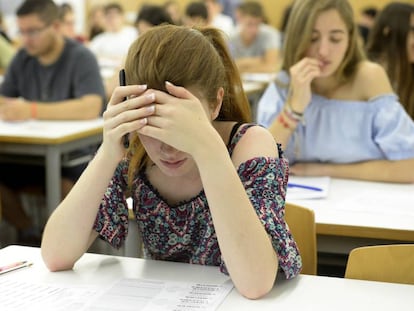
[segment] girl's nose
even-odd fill
[[[177,152],[178,152],[178,150],[171,146],[167,144],[163,143],[162,143],[160,147],[161,152],[165,154],[173,154]]]

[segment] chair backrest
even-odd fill
[[[414,244],[395,244],[393,245],[386,245],[359,247],[352,250],[349,255],[345,274],[345,278],[377,281],[410,284],[414,284]]]
[[[302,263],[303,265],[301,273],[303,274],[316,275],[317,271],[317,254],[316,231],[315,219],[313,210],[304,207],[289,203],[286,203],[285,210],[285,219],[296,242],[302,258]]]

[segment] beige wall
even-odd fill
[[[266,13],[271,25],[279,28],[284,9],[293,1],[291,0],[257,0],[263,4]],[[387,0],[349,0],[352,5],[357,16],[361,9],[367,6],[372,6],[380,8],[389,3],[395,1]],[[133,12],[138,11],[138,9],[142,4],[146,3],[163,4],[166,0],[118,0],[117,2],[122,4],[126,11]],[[87,8],[94,3],[114,2],[107,0],[104,1],[100,0],[85,0]],[[182,9],[187,4],[193,0],[176,0],[182,4]],[[398,1],[413,3],[414,5],[414,0],[400,0]]]

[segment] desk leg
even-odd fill
[[[49,217],[61,200],[61,164],[60,151],[57,146],[50,146],[47,148],[45,169],[46,171],[46,195],[47,213]]]

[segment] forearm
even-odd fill
[[[72,99],[63,101],[47,103],[36,102],[29,103],[37,106],[30,108],[34,110],[31,115],[35,114],[35,119],[48,120],[84,120],[96,118],[99,116],[102,108],[102,99],[97,95],[87,95],[83,97],[78,99]]]
[[[71,269],[76,261],[85,253],[98,234],[92,230],[101,201],[115,170],[117,163],[110,159],[106,159],[104,154],[99,150],[95,157],[88,166],[71,191],[51,215],[45,227],[42,243],[42,255],[47,266],[53,271],[60,270]]]
[[[403,183],[414,183],[414,159],[409,159],[405,160],[394,161],[384,160],[376,160],[350,164],[323,164],[321,171],[321,175],[326,175],[339,178],[384,182]]]
[[[284,107],[282,110],[274,120],[268,129],[271,133],[277,143],[281,144],[283,149],[286,149],[288,143],[295,130],[298,125],[302,120],[302,116],[297,115],[297,113],[292,113],[292,108],[286,108],[291,107],[290,103],[286,102]]]
[[[235,285],[242,294],[250,298],[257,298],[264,295],[273,287],[278,265],[277,257],[270,240],[251,203],[222,141],[210,140],[206,149],[215,150],[213,157],[211,152],[196,159],[199,168],[204,188],[209,205],[221,252],[225,261],[226,266]]]

